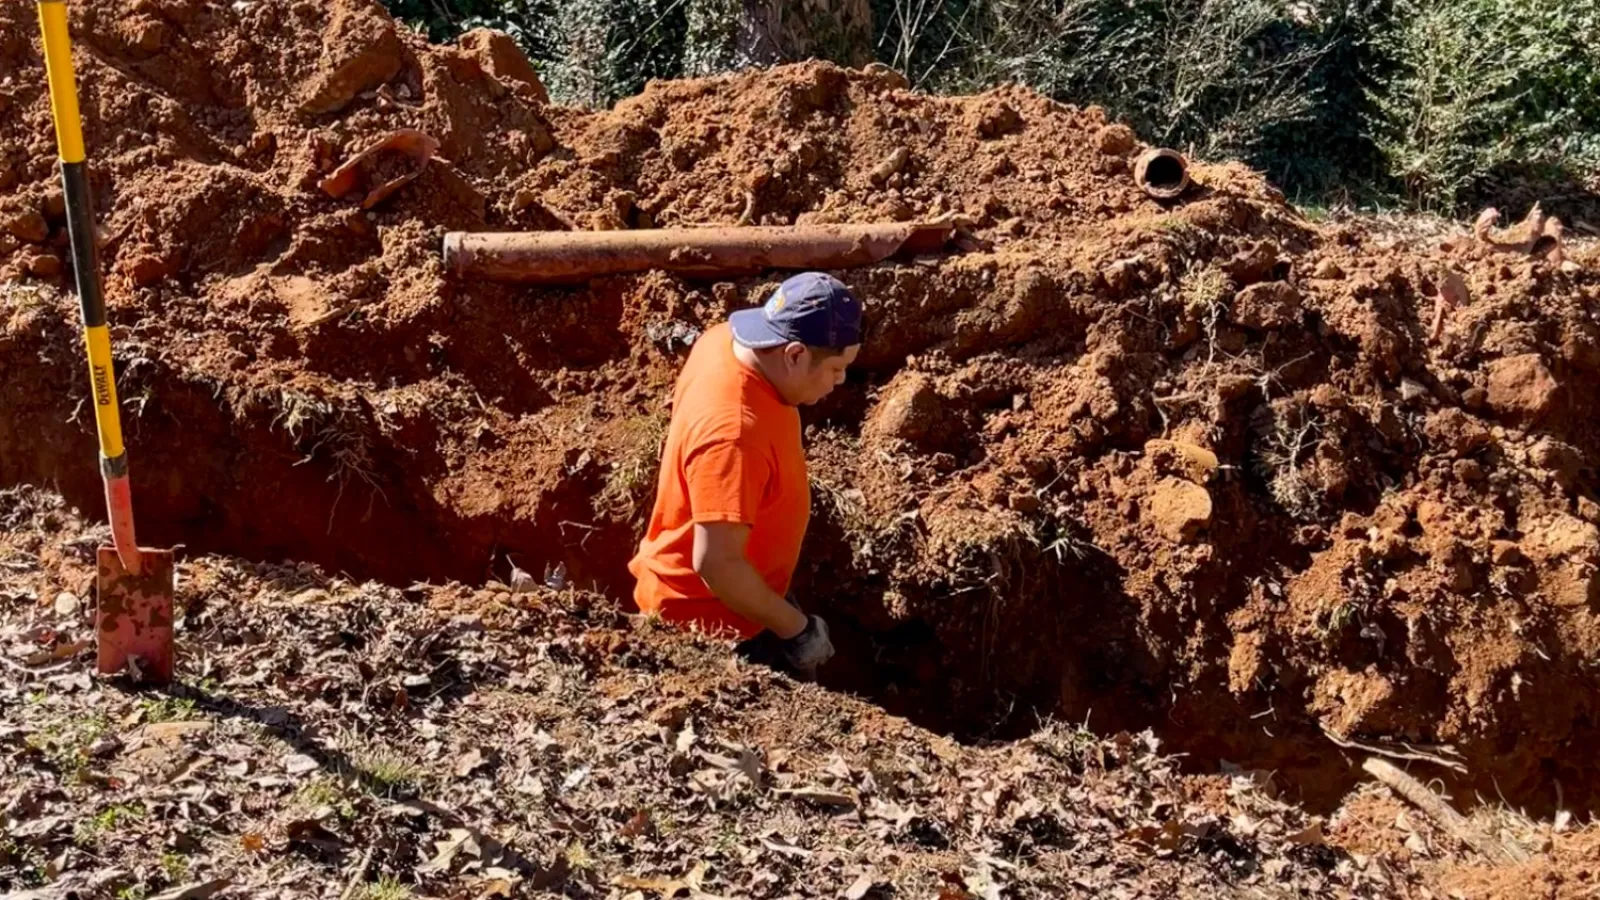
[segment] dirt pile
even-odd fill
[[[369,4],[143,2],[74,4],[80,67],[141,522],[149,541],[318,563],[399,584],[430,577],[481,583],[509,565],[622,595],[625,562],[647,505],[670,380],[695,335],[764,293],[773,281],[690,282],[659,274],[599,280],[582,289],[521,289],[446,281],[435,257],[443,230],[902,220],[964,213],[992,249],[838,273],[868,300],[862,375],[809,418],[818,511],[801,596],[834,619],[849,653],[828,676],[924,723],[970,735],[1020,735],[1043,713],[1109,730],[1150,726],[1197,759],[1282,769],[1311,802],[1330,803],[1354,780],[1340,745],[1409,743],[1449,763],[1446,780],[1545,812],[1600,803],[1594,757],[1600,561],[1592,379],[1600,367],[1595,251],[1569,245],[1564,262],[1419,240],[1304,218],[1254,175],[1235,166],[1196,166],[1191,192],[1164,206],[1132,187],[1127,129],[1016,88],[956,99],[914,95],[894,72],[811,65],[651,87],[607,112],[555,109],[511,48],[487,35],[429,47]],[[65,243],[42,80],[15,75],[0,88],[0,212],[10,236],[0,238],[1,482],[52,483],[89,509],[98,490],[70,299],[60,294]],[[316,189],[324,174],[397,127],[436,137],[441,156],[371,211]],[[0,64],[16,73],[40,72],[29,9],[0,8]]]

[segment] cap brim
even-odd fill
[[[729,322],[734,340],[741,345],[751,349],[769,349],[783,345],[789,342],[788,338],[778,332],[767,319],[763,308],[757,307],[736,312],[730,315]]]

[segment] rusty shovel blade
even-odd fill
[[[113,547],[103,546],[98,549],[97,599],[98,670],[103,676],[129,672],[136,680],[159,684],[170,683],[174,670],[173,629],[174,559],[172,551],[139,549],[141,571],[137,576],[128,572]]]

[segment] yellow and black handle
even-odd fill
[[[72,58],[66,0],[37,0],[54,121],[60,157],[66,214],[81,309],[108,510],[117,554],[127,572],[138,574],[142,566],[135,538],[127,457],[122,433],[100,269],[84,141]]]

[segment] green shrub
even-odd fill
[[[1381,45],[1395,70],[1368,93],[1376,111],[1370,122],[1377,142],[1412,206],[1449,211],[1457,209],[1468,194],[1495,189],[1495,181],[1553,169],[1571,172],[1579,178],[1594,165],[1600,128],[1600,0],[1459,0],[1438,4],[1417,0],[1402,0]]]

